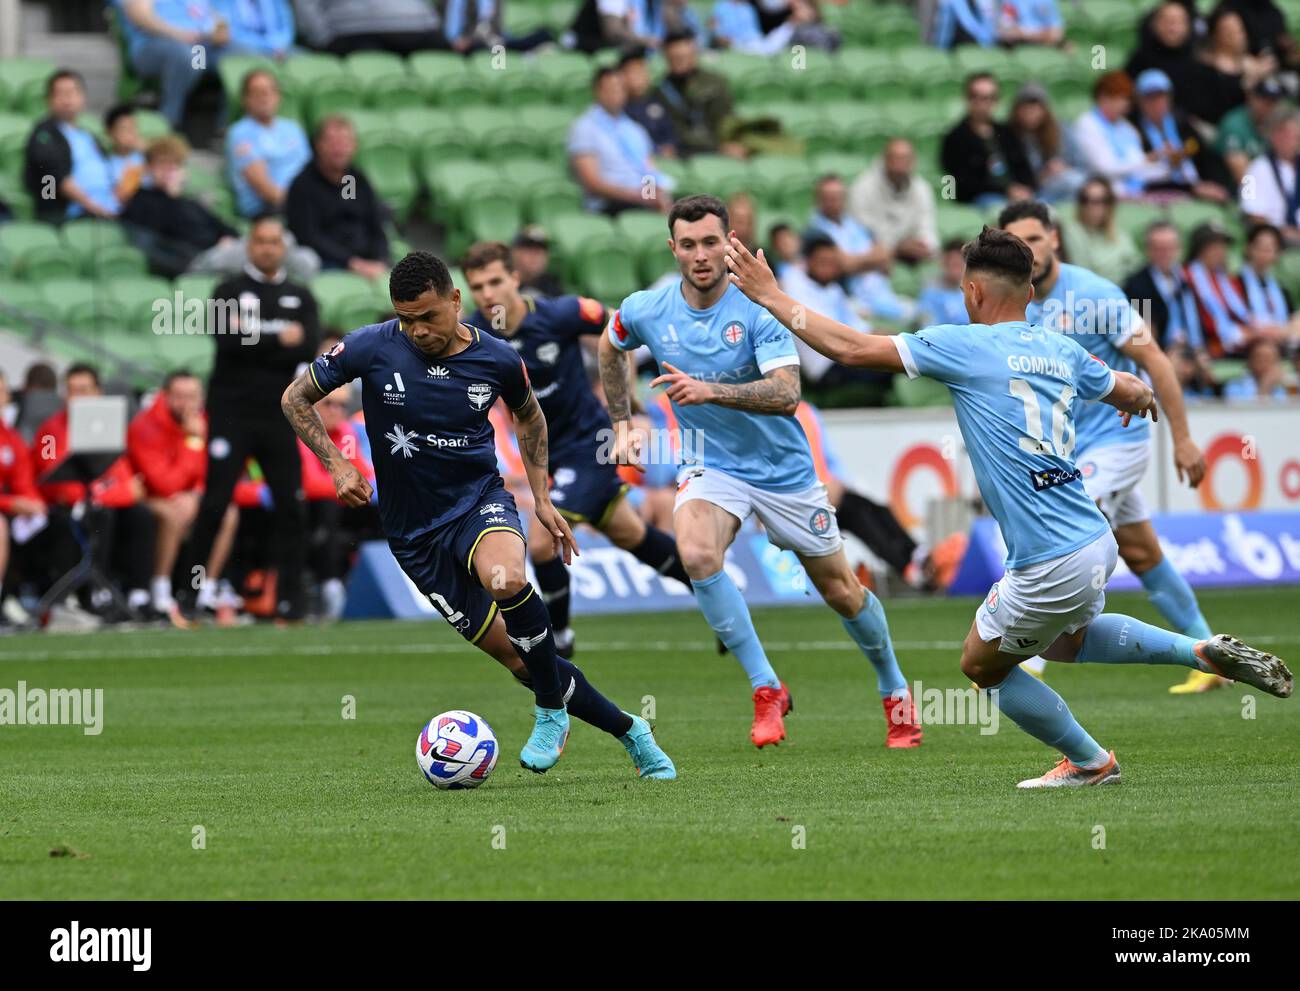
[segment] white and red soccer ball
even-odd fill
[[[417,760],[427,780],[437,788],[446,790],[476,788],[487,780],[497,763],[499,747],[496,736],[485,720],[473,713],[461,710],[451,710],[435,716],[423,727],[417,741],[416,752]]]

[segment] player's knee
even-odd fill
[[[836,576],[823,584],[822,595],[827,604],[843,617],[851,619],[861,611],[864,601],[864,589],[854,576],[853,575]]]
[[[695,544],[687,546],[679,546],[679,555],[683,566],[689,576],[693,579],[700,580],[711,576],[722,570],[723,564],[723,555],[720,549],[712,546]]]
[[[528,580],[522,563],[500,563],[491,565],[488,569],[487,583],[488,588],[493,597],[499,599],[506,599],[516,595],[523,591],[528,586]]]

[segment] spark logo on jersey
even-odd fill
[[[439,448],[461,448],[469,446],[468,438],[464,437],[440,437],[435,434],[429,433],[425,439],[427,444],[432,447]]]
[[[485,383],[474,383],[467,387],[467,394],[471,407],[476,410],[484,410],[489,406],[492,400],[492,389],[490,385]]]
[[[745,327],[739,322],[734,321],[727,324],[722,333],[723,340],[728,345],[732,347],[737,347],[744,340],[745,332]]]

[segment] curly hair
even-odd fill
[[[408,254],[395,265],[390,274],[389,289],[391,300],[398,302],[413,301],[431,288],[438,296],[447,296],[453,291],[453,282],[446,264],[433,253],[425,251],[416,251]]]

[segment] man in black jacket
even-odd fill
[[[1178,346],[1187,346],[1197,350],[1204,350],[1204,342],[1199,322],[1196,299],[1189,284],[1183,278],[1180,257],[1182,249],[1181,236],[1176,226],[1168,220],[1157,220],[1147,228],[1145,236],[1145,253],[1148,264],[1130,275],[1123,284],[1123,292],[1141,312],[1149,314],[1150,322],[1160,348],[1169,351]]]
[[[84,83],[79,73],[61,68],[51,75],[46,85],[47,116],[37,123],[28,138],[24,156],[24,183],[35,204],[35,215],[38,220],[55,223],[78,216],[114,217],[121,208],[114,193],[108,159],[92,135],[76,124],[77,118],[85,109]]]
[[[300,244],[319,254],[323,268],[347,269],[372,279],[385,277],[389,267],[389,246],[382,224],[389,213],[364,174],[352,161],[358,147],[354,129],[345,117],[330,114],[321,120],[314,139],[315,156],[289,186],[286,204],[287,224]]]
[[[967,77],[964,88],[968,114],[945,137],[942,145],[941,162],[945,183],[950,176],[956,187],[952,191],[958,202],[975,204],[982,207],[1001,201],[1030,198],[1034,195],[1035,178],[1019,140],[1009,128],[993,119],[1000,95],[999,85],[991,74],[980,72]]]
[[[247,458],[256,458],[273,500],[278,620],[301,621],[305,611],[302,587],[305,523],[298,441],[280,411],[280,396],[302,363],[312,360],[320,333],[316,302],[307,288],[288,281],[283,268],[286,250],[283,225],[277,217],[255,219],[248,235],[248,264],[243,275],[224,282],[213,291],[213,322],[217,352],[208,392],[208,456],[205,492],[189,545],[188,565],[207,562],[212,544]],[[219,575],[205,575],[199,590],[198,607],[208,606],[214,598]]]
[[[125,205],[120,218],[131,242],[148,256],[151,272],[170,278],[202,266],[195,261],[214,247],[235,248],[238,243],[238,232],[204,207],[199,201],[182,195],[185,177],[184,165],[188,152],[185,142],[180,137],[166,136],[152,141],[146,152],[146,181]]]

